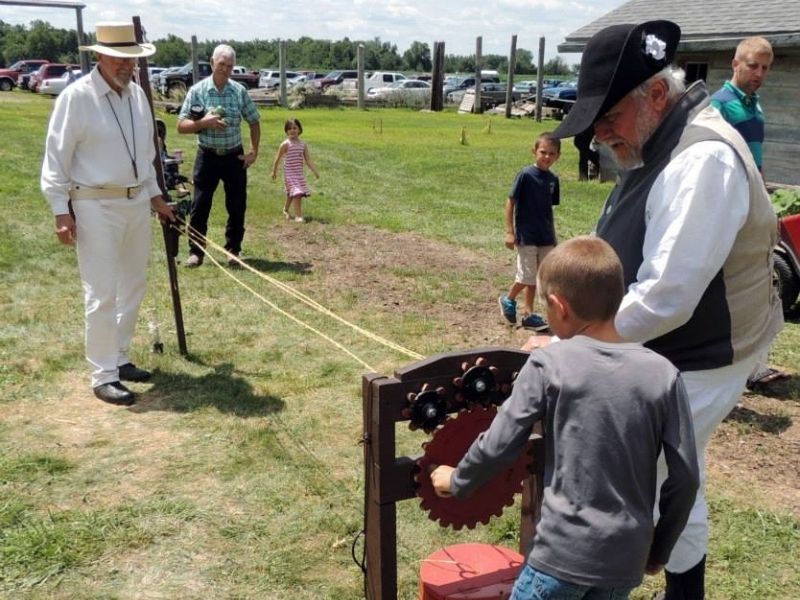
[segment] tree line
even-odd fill
[[[369,70],[384,70],[414,72],[431,72],[432,52],[429,44],[416,41],[400,55],[396,45],[376,38],[369,40],[322,40],[304,36],[296,40],[287,40],[287,68],[323,71],[356,68],[358,45],[364,45],[364,69]],[[32,21],[29,26],[8,24],[0,20],[0,66],[6,67],[21,59],[46,59],[53,62],[79,63],[79,56],[76,30],[55,28],[46,21]],[[201,60],[208,60],[214,47],[221,43],[227,43],[235,49],[238,63],[253,69],[266,68],[278,69],[280,39],[241,41],[219,39],[198,42],[198,54]],[[183,65],[191,59],[191,43],[171,33],[165,38],[152,40],[159,52],[151,59],[151,64],[164,66]],[[445,55],[445,72],[475,72],[475,55],[452,55]],[[533,52],[517,48],[515,73],[529,75],[537,73]],[[508,71],[508,56],[487,53],[482,58],[481,69],[494,69],[501,73]],[[574,70],[562,58],[556,57],[544,64],[544,72],[549,75],[570,75]]]

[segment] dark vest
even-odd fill
[[[713,140],[724,142],[734,149],[747,172],[750,189],[750,212],[724,265],[708,285],[690,319],[683,325],[657,338],[648,341],[644,344],[669,359],[680,370],[689,371],[719,368],[739,361],[766,346],[782,325],[782,318],[771,282],[771,252],[775,242],[776,219],[767,194],[747,146],[715,109],[708,108],[709,96],[704,84],[697,82],[686,91],[642,148],[643,166],[623,173],[621,180],[609,196],[595,232],[612,245],[622,261],[626,289],[634,282],[643,260],[642,251],[647,224],[645,212],[648,196],[654,181],[672,159],[689,146],[700,141]],[[725,210],[725,198],[719,198],[720,210]]]

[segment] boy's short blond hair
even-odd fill
[[[754,36],[743,39],[738,45],[735,54],[735,59],[742,60],[749,54],[753,54],[757,56],[764,55],[768,55],[771,62],[774,57],[772,46],[768,40],[760,36]]]
[[[585,321],[608,321],[614,319],[624,294],[623,272],[621,262],[612,247],[602,239],[594,236],[579,236],[556,246],[543,260],[538,271],[538,292],[544,304],[549,294],[557,294],[566,300],[577,317]]]

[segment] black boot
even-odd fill
[[[704,556],[701,561],[689,570],[683,573],[673,573],[665,570],[666,582],[666,588],[664,600],[704,600],[704,585],[705,563],[706,557]]]

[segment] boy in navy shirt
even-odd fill
[[[503,317],[513,325],[517,320],[517,306],[516,297],[524,290],[524,310],[521,322],[523,327],[537,331],[547,330],[548,326],[542,317],[533,312],[538,266],[547,254],[556,244],[552,206],[560,203],[559,180],[549,169],[560,158],[560,140],[549,133],[541,133],[533,147],[534,164],[525,167],[518,173],[505,206],[506,247],[517,250],[517,266],[515,280],[507,295],[501,295],[498,300]]]

